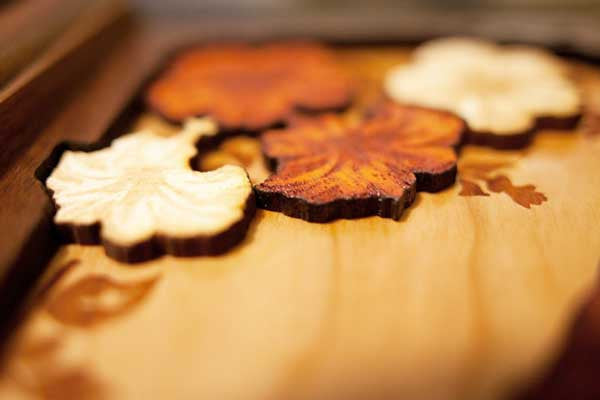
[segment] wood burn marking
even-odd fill
[[[114,318],[123,316],[138,307],[151,292],[160,276],[154,276],[136,281],[118,281],[107,274],[92,274],[76,280],[65,287],[61,284],[79,263],[80,259],[73,259],[61,266],[51,278],[38,291],[37,302],[42,313],[35,316],[34,322],[20,337],[14,348],[12,357],[16,361],[10,363],[11,368],[7,370],[7,376],[24,392],[39,399],[86,399],[97,400],[109,398],[106,385],[88,367],[85,353],[78,352],[73,355],[69,345],[73,343],[72,335],[80,334],[68,328],[90,328]],[[39,323],[52,329],[38,329]]]
[[[536,186],[529,184],[520,186],[514,185],[508,176],[496,173],[497,171],[510,165],[510,163],[504,162],[492,162],[472,161],[459,164],[459,170],[461,187],[460,196],[480,196],[487,197],[491,195],[483,189],[481,185],[485,183],[489,192],[496,193],[504,193],[510,197],[513,202],[525,208],[530,208],[534,205],[539,205],[548,200],[544,194],[536,190]]]
[[[91,327],[110,319],[124,315],[140,305],[143,300],[150,292],[157,282],[157,277],[135,282],[119,282],[107,275],[92,275],[79,280],[56,295],[48,304],[46,309],[54,319],[68,325],[83,327]]]
[[[98,400],[106,398],[105,385],[90,371],[83,360],[64,362],[67,341],[66,337],[62,331],[50,336],[41,337],[34,331],[26,334],[20,341],[13,356],[18,362],[12,363],[13,367],[7,370],[6,374],[20,389],[36,398],[49,400],[76,399],[83,399]]]

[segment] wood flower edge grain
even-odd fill
[[[244,237],[254,214],[255,202],[250,182],[244,169],[230,165],[208,172],[193,171],[188,163],[197,152],[195,143],[206,137],[217,133],[214,123],[208,120],[190,120],[180,133],[167,137],[160,136],[151,131],[143,131],[125,135],[113,141],[109,147],[89,152],[65,150],[56,166],[44,182],[57,209],[54,219],[55,225],[67,240],[82,244],[102,244],[108,256],[119,261],[131,263],[146,261],[164,254],[176,256],[194,256],[222,254],[240,242]]]
[[[437,192],[453,184],[455,180],[457,159],[455,149],[461,142],[466,126],[461,119],[449,113],[422,108],[401,106],[387,102],[381,104],[359,122],[349,122],[336,115],[328,115],[296,121],[295,125],[285,130],[266,132],[261,138],[263,153],[275,168],[275,173],[255,187],[258,207],[279,212],[312,222],[325,222],[341,218],[351,219],[375,215],[399,220],[405,208],[413,203],[417,191]]]

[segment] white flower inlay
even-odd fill
[[[166,138],[148,130],[126,135],[114,140],[111,146],[94,152],[66,151],[46,182],[47,187],[53,192],[53,198],[58,208],[55,218],[56,224],[85,225],[101,223],[101,238],[123,246],[130,246],[147,240],[155,235],[182,238],[219,234],[244,217],[244,210],[252,189],[246,173],[241,167],[227,165],[213,171],[205,172],[193,171],[189,165],[189,159],[196,154],[195,144],[201,136],[214,135],[217,131],[214,123],[207,119],[194,119],[189,121],[180,133]]]
[[[557,58],[540,49],[521,46],[500,46],[480,40],[463,38],[448,38],[431,41],[415,50],[412,62],[394,68],[388,72],[385,81],[385,90],[390,97],[399,102],[449,110],[464,118],[473,131],[505,135],[518,134],[533,128],[538,117],[566,118],[579,114],[581,106],[580,95],[576,87],[566,76],[566,69]]]

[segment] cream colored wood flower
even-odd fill
[[[444,109],[454,112],[466,120],[471,130],[471,139],[475,142],[500,147],[519,147],[527,143],[531,133],[536,127],[569,128],[576,123],[580,114],[581,104],[580,94],[575,86],[567,77],[564,65],[555,57],[541,49],[519,46],[500,46],[480,40],[463,38],[446,38],[429,42],[416,49],[411,63],[393,68],[388,73],[385,80],[385,91],[390,97],[399,102]]]
[[[93,152],[66,151],[46,182],[58,209],[54,218],[56,224],[64,229],[76,242],[85,243],[102,242],[109,256],[122,261],[133,262],[145,260],[164,253],[183,256],[219,253],[225,251],[244,237],[254,206],[251,185],[245,171],[238,166],[224,166],[214,171],[202,172],[192,170],[188,162],[197,152],[195,144],[202,137],[216,134],[216,126],[210,120],[198,119],[189,121],[180,133],[167,137],[148,131],[129,134],[114,140],[109,147]]]

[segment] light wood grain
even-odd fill
[[[539,134],[531,148],[518,152],[502,152],[467,146],[461,154],[461,163],[489,160],[506,162],[501,171],[516,185],[533,184],[548,200],[528,209],[516,203],[503,193],[491,193],[486,197],[459,197],[460,184],[438,194],[419,193],[416,202],[399,222],[376,217],[318,225],[260,210],[244,243],[226,255],[214,258],[178,259],[167,257],[132,268],[105,258],[100,247],[65,246],[51,263],[48,279],[72,260],[79,260],[43,296],[14,341],[0,384],[0,397],[21,398],[49,397],[48,393],[93,398],[318,399],[501,399],[542,372],[555,355],[576,307],[595,279],[600,249],[600,136],[549,131]],[[111,289],[66,300],[66,304],[78,304],[79,319],[67,315],[55,304],[73,284],[99,275],[116,281]],[[117,284],[141,282],[157,279],[141,302],[113,316],[100,312],[127,303],[127,291]],[[599,76],[587,70],[590,81]],[[154,124],[148,117],[140,124]]]

